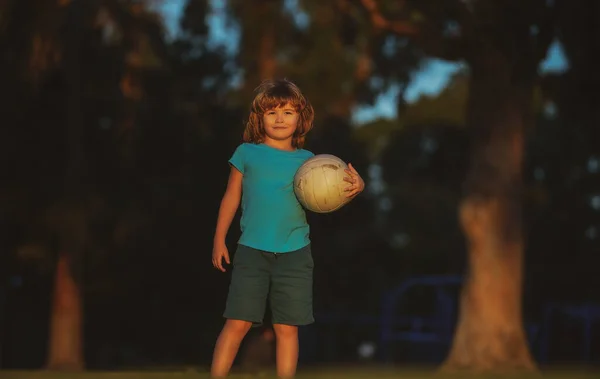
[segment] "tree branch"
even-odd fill
[[[383,16],[380,11],[375,0],[361,0],[362,5],[364,6],[369,13],[373,25],[378,29],[390,31],[403,36],[409,36],[418,34],[418,28],[410,22],[404,21],[390,21]],[[400,0],[400,5],[403,6],[406,0]]]
[[[438,28],[432,27],[428,28],[426,24],[418,25],[406,20],[399,20],[393,21],[388,19],[381,13],[376,0],[360,0],[363,6],[369,14],[371,22],[376,29],[393,33],[399,36],[414,38],[423,51],[428,55],[451,61],[456,61],[468,58],[469,51],[477,37],[474,19],[470,10],[461,0],[453,0],[445,7],[449,14],[461,25],[460,32],[453,36],[448,37],[443,35],[444,31],[436,30]],[[400,6],[404,6],[407,0],[399,0]]]

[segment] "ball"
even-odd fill
[[[349,168],[344,161],[334,155],[326,154],[320,154],[312,157],[305,161],[299,168],[295,174],[294,179],[294,191],[299,202],[307,209],[313,212],[320,213],[328,213],[338,210],[350,201],[344,189],[350,184],[342,179],[347,176],[345,170]]]

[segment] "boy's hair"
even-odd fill
[[[252,102],[250,115],[243,134],[243,141],[256,144],[264,142],[265,136],[265,132],[263,122],[263,117],[264,113],[272,109],[289,104],[299,113],[299,118],[297,127],[292,140],[292,146],[296,148],[302,148],[304,144],[307,133],[312,129],[314,118],[314,110],[312,106],[302,93],[298,86],[286,79],[279,79],[275,80],[264,80],[256,90],[257,94]]]

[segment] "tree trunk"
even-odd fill
[[[81,296],[78,284],[74,277],[70,258],[64,253],[59,256],[55,273],[55,284],[51,314],[47,368],[53,370],[80,370],[84,368],[83,345],[82,347],[83,335],[82,324],[83,320]]]
[[[66,3],[66,28],[69,32],[65,39],[63,63],[68,94],[66,105],[67,125],[65,138],[68,151],[64,179],[63,198],[56,205],[53,226],[56,230],[59,241],[58,261],[56,266],[54,295],[50,320],[49,347],[46,364],[48,369],[59,370],[80,370],[84,368],[83,342],[82,271],[82,261],[88,238],[88,221],[86,214],[87,183],[89,183],[84,151],[85,147],[82,93],[82,73],[81,58],[85,23],[90,19],[89,8],[90,2],[83,0],[73,0]]]
[[[535,368],[527,343],[524,331],[521,312],[523,239],[503,240],[500,222],[504,222],[506,211],[511,205],[507,204],[509,200],[497,198],[484,200],[466,198],[462,203],[460,209],[461,223],[468,240],[469,270],[462,292],[460,302],[460,316],[450,354],[443,367],[446,370],[494,371],[503,370],[530,370]]]
[[[275,56],[275,33],[273,24],[269,24],[264,27],[260,42],[259,59],[259,70],[260,80],[273,79],[275,75],[277,63]]]
[[[534,370],[535,366],[528,347],[522,319],[523,252],[524,248],[521,211],[522,167],[525,123],[527,119],[527,98],[531,96],[531,87],[513,82],[512,68],[503,54],[496,50],[483,51],[471,63],[471,77],[467,124],[473,135],[471,165],[465,185],[466,192],[459,208],[460,221],[467,241],[469,267],[460,300],[459,317],[450,353],[442,367],[443,371],[466,370],[477,372],[525,370]]]

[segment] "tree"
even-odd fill
[[[355,106],[362,103],[373,103],[377,95],[393,83],[404,83],[408,81],[410,69],[416,67],[418,60],[412,45],[391,56],[386,55],[382,46],[403,43],[399,41],[390,41],[380,35],[372,33],[367,23],[345,17],[343,10],[349,7],[344,0],[333,5],[326,2],[315,0],[306,0],[298,2],[293,9],[288,8],[289,4],[283,0],[251,1],[236,0],[231,2],[229,14],[241,31],[240,49],[236,57],[236,64],[243,74],[243,84],[240,89],[241,104],[247,103],[252,95],[252,91],[261,79],[274,76],[290,78],[300,86],[318,111],[316,123],[326,125],[323,121],[332,116],[345,120],[350,120]],[[323,128],[316,128],[310,135],[319,136]],[[376,85],[371,84],[372,77],[379,79]]]
[[[49,137],[41,144],[49,159],[20,165],[13,182],[14,187],[35,188],[27,194],[35,205],[28,208],[43,225],[27,225],[28,230],[41,230],[43,250],[55,261],[53,298],[50,315],[49,340],[46,367],[58,370],[80,370],[84,368],[83,339],[84,259],[94,245],[92,224],[95,216],[94,204],[104,189],[95,187],[100,183],[98,161],[86,152],[98,147],[89,137],[98,121],[86,111],[93,102],[112,103],[108,100],[118,92],[129,106],[120,121],[125,125],[132,125],[134,114],[127,110],[135,109],[141,93],[140,78],[145,71],[160,66],[154,53],[157,49],[156,27],[158,19],[144,10],[143,3],[107,0],[92,2],[77,0],[57,1],[13,1],[4,3],[2,41],[11,58],[2,62],[13,90],[18,89],[21,94],[15,101],[16,109],[10,115],[15,122],[10,125],[16,137],[23,137],[16,131],[21,126],[28,135]],[[45,113],[48,121],[41,124],[36,112],[26,112],[31,109]],[[9,151],[22,149],[23,138],[17,138]],[[110,113],[119,114],[116,100]],[[95,59],[103,60],[108,65],[99,65]],[[44,13],[30,12],[41,7]]]
[[[460,1],[450,0],[442,2],[422,1],[393,2],[362,0],[361,4],[374,29],[382,33],[410,38],[425,54],[451,60],[464,60],[470,71],[465,123],[470,134],[471,156],[459,209],[460,222],[467,242],[468,268],[460,302],[460,314],[451,350],[443,366],[445,370],[462,369],[480,371],[520,369],[532,370],[536,368],[528,349],[521,315],[524,240],[521,221],[522,171],[525,135],[531,128],[534,113],[533,100],[538,78],[537,69],[555,35],[554,16],[557,8],[544,1]]]

